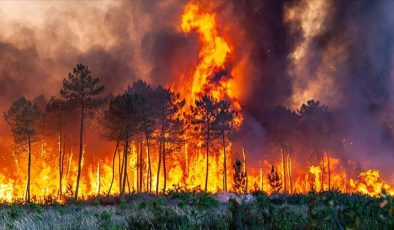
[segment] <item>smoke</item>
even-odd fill
[[[381,168],[387,174],[390,170],[389,162],[393,161],[393,138],[392,121],[389,117],[392,106],[392,73],[391,75],[393,48],[393,18],[388,10],[394,10],[394,4],[390,2],[367,1],[361,2],[321,1],[301,1],[292,5],[287,5],[287,17],[285,21],[290,24],[294,34],[300,34],[300,39],[295,43],[290,58],[292,66],[289,71],[294,79],[292,101],[292,106],[298,106],[304,101],[311,98],[317,99],[327,105],[334,113],[338,127],[335,134],[343,137],[348,146],[343,154],[347,154],[349,158],[359,162],[362,168]]]
[[[219,32],[234,46],[228,69],[236,86],[233,94],[240,98],[244,112],[245,120],[240,134],[253,162],[264,154],[274,154],[275,150],[268,144],[271,135],[269,127],[278,105],[295,110],[308,99],[315,99],[326,105],[332,113],[335,128],[332,133],[343,141],[339,154],[353,160],[359,159],[360,166],[385,169],[387,175],[394,156],[393,119],[393,49],[394,3],[387,1],[295,1],[291,0],[263,1],[259,0],[241,1],[222,1],[205,5],[218,13]],[[189,76],[198,61],[199,46],[197,33],[183,33],[179,28],[184,5],[188,2],[183,0],[155,1],[132,0],[107,3],[103,6],[90,2],[64,2],[55,4],[39,13],[46,19],[27,23],[14,18],[2,17],[0,23],[6,32],[0,36],[0,108],[4,112],[13,100],[22,95],[32,98],[43,93],[47,97],[58,94],[62,81],[77,62],[86,64],[92,69],[93,75],[98,76],[109,92],[119,93],[135,80],[141,78],[155,85],[160,84],[173,87],[177,90],[183,88],[185,80],[190,82]],[[9,132],[0,118],[1,140],[9,137]]]

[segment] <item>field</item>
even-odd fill
[[[0,205],[0,229],[394,229],[394,203],[392,197],[382,196],[378,198],[374,198],[356,194],[344,194],[336,192],[312,193],[304,195],[290,195],[276,194],[268,196],[262,193],[257,193],[245,195],[227,194],[218,194],[214,195],[205,193],[181,192],[173,191],[166,195],[134,194],[128,195],[123,198],[115,197],[100,197],[78,202],[72,201],[64,205],[56,203],[46,205],[26,204]]]

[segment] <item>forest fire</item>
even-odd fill
[[[330,191],[339,191],[345,193],[360,193],[372,196],[379,196],[384,193],[394,196],[394,188],[380,176],[379,170],[360,169],[341,153],[347,150],[342,136],[336,134],[328,126],[334,123],[327,107],[311,100],[296,110],[280,109],[262,123],[268,127],[263,133],[267,140],[267,152],[252,150],[249,137],[242,132],[244,121],[251,118],[252,111],[244,112],[244,102],[235,93],[246,91],[234,81],[247,78],[233,69],[237,64],[237,48],[242,44],[232,44],[233,39],[229,38],[220,30],[219,16],[211,5],[204,5],[191,1],[185,5],[176,26],[185,37],[195,33],[198,39],[198,61],[191,71],[179,73],[179,77],[165,85],[156,87],[140,80],[131,84],[123,94],[104,96],[100,93],[104,90],[98,79],[92,78],[90,71],[85,65],[78,65],[63,82],[63,87],[59,96],[44,100],[41,104],[39,98],[31,101],[23,98],[6,112],[5,119],[11,127],[15,143],[7,143],[12,150],[12,159],[0,165],[10,166],[0,170],[0,202],[9,203],[28,200],[39,203],[64,202],[68,199],[85,199],[96,196],[117,195],[137,192],[164,193],[172,189],[181,189],[190,191],[225,192],[244,192],[262,191],[269,194],[277,192],[289,194]],[[297,47],[291,56],[292,63],[307,62],[306,48],[318,31],[308,32],[305,42]],[[91,84],[83,89],[73,85],[78,77]],[[296,90],[290,103],[304,99],[305,93]],[[286,20],[296,23],[294,11],[289,15]],[[17,108],[24,114],[30,116],[26,121],[19,116]],[[88,145],[98,145],[104,141],[103,147],[94,149]],[[305,72],[302,65],[292,72]],[[321,136],[316,137],[315,130],[321,130]],[[246,164],[251,154],[254,162]],[[277,123],[265,121],[278,118]],[[27,124],[21,128],[19,119]],[[236,141],[237,134],[245,138]],[[80,97],[75,96],[78,92],[82,92]],[[253,68],[251,64],[243,68]],[[263,55],[270,55],[270,50]]]

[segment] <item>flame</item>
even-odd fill
[[[367,170],[366,172],[362,172],[358,177],[358,181],[356,181],[352,179],[350,181],[350,186],[353,191],[374,196],[376,196],[380,195],[384,192],[389,195],[394,195],[394,188],[393,188],[386,182],[380,177],[380,174],[378,170]]]
[[[183,95],[188,97],[188,102],[193,103],[196,98],[207,93],[215,99],[230,99],[233,101],[235,108],[240,109],[239,101],[234,98],[234,83],[230,75],[230,70],[226,69],[226,64],[232,51],[231,46],[225,38],[220,35],[217,29],[216,18],[215,13],[204,12],[200,7],[200,5],[193,3],[189,3],[184,10],[181,26],[183,32],[188,33],[195,31],[198,33],[201,44],[201,49],[199,53],[199,58],[200,60],[191,76],[193,77],[191,86],[190,95]]]
[[[394,196],[394,188],[382,178],[378,170],[369,170],[360,173],[358,177],[349,179],[347,175],[347,165],[338,158],[331,156],[329,162],[326,156],[317,164],[312,165],[302,164],[293,157],[287,157],[287,166],[282,167],[282,157],[279,157],[276,164],[266,160],[261,162],[261,168],[245,167],[248,177],[248,191],[262,190],[268,193],[272,192],[268,179],[272,163],[276,168],[282,181],[286,180],[288,187],[286,192],[282,187],[282,192],[293,193],[306,193],[312,191],[320,192],[334,189],[342,192],[355,193],[361,193],[372,196],[378,196],[384,193]],[[41,203],[53,200],[64,202],[64,197],[72,197],[77,171],[77,161],[72,156],[72,151],[67,153],[68,159],[64,167],[62,196],[58,196],[59,178],[56,158],[52,157],[56,155],[56,148],[51,149],[49,145],[43,144],[36,156],[43,157],[43,161],[35,161],[32,170],[32,181],[31,188],[34,202]],[[167,189],[175,185],[188,189],[198,189],[205,181],[205,156],[198,148],[195,152],[186,144],[180,154],[168,154],[167,159]],[[81,183],[81,199],[99,195],[106,195],[111,184],[112,176],[112,159],[104,158],[91,163],[85,162]],[[26,166],[20,163],[20,168],[15,175],[0,174],[0,202],[11,203],[19,200],[23,200],[26,187]],[[208,189],[211,193],[221,191],[223,183],[223,165],[223,151],[212,157],[209,165],[211,173]],[[137,155],[140,151],[138,143],[132,143],[132,150],[128,170],[129,176],[126,191],[136,191],[139,181],[138,160]],[[142,191],[147,191],[147,149],[143,146],[143,152],[142,156],[143,174]],[[119,159],[116,157],[114,172],[114,180],[111,191],[113,195],[119,194],[118,169]],[[155,184],[157,180],[155,170],[158,164],[157,155],[151,155],[153,173],[152,178],[152,191],[155,191]],[[233,184],[232,178],[233,170],[228,166],[227,177],[229,178],[227,187],[231,188]],[[164,176],[160,174],[160,189],[163,184]],[[231,162],[232,158],[229,153],[227,161]],[[227,147],[231,151],[231,142]],[[290,183],[293,188],[289,189]]]
[[[193,2],[185,6],[180,26],[184,34],[195,32],[198,36],[201,49],[199,53],[199,61],[191,73],[180,73],[180,79],[184,76],[188,77],[185,82],[181,81],[178,89],[190,105],[201,95],[207,94],[217,99],[223,99],[231,101],[235,110],[241,113],[241,107],[235,92],[240,90],[234,80],[241,78],[242,68],[247,68],[245,63],[231,63],[232,57],[236,55],[232,45],[218,28],[218,15],[209,8]],[[356,179],[349,179],[348,172],[354,169],[339,158],[327,154],[318,162],[308,163],[296,158],[297,154],[293,153],[292,157],[283,155],[274,160],[262,160],[259,167],[247,166],[243,161],[243,170],[247,171],[248,191],[261,190],[269,193],[273,191],[267,178],[273,164],[287,188],[282,188],[282,192],[293,193],[306,193],[312,191],[324,191],[334,189],[343,192],[357,192],[375,196],[379,195],[384,191],[394,196],[394,189],[380,177],[379,171],[375,170],[362,171]],[[34,202],[43,203],[50,199],[63,202],[66,197],[72,197],[73,191],[75,187],[78,164],[76,154],[72,147],[65,152],[61,197],[59,193],[59,180],[57,152],[57,146],[52,149],[50,144],[41,141],[40,147],[33,152],[32,181],[31,190]],[[181,149],[166,155],[166,179],[167,189],[175,185],[188,189],[198,189],[205,182],[205,167],[206,159],[202,149],[202,142],[196,146],[186,142]],[[106,195],[111,187],[111,194],[115,195],[120,193],[119,170],[121,162],[120,155],[116,155],[114,165],[112,169],[112,152],[104,152],[104,158],[84,159],[80,187],[81,199],[91,196]],[[290,57],[295,67],[293,75],[298,78],[302,73],[302,67],[307,60],[307,52],[314,37],[322,31],[321,27],[326,15],[317,13],[330,6],[324,1],[319,0],[315,2],[301,1],[300,5],[288,8],[286,18],[288,22],[301,23],[304,34],[304,38]],[[13,202],[23,199],[25,194],[27,173],[26,158],[14,155],[15,172],[0,172],[0,202]],[[148,152],[144,142],[140,143],[133,142],[130,147],[131,151],[128,162],[126,191],[136,191],[139,186],[142,191],[148,191],[148,172],[147,168]],[[209,162],[210,177],[207,191],[216,192],[223,190],[223,150],[216,150]],[[156,172],[158,165],[158,145],[153,139],[150,147],[152,174],[152,192],[155,192],[156,182],[160,180],[159,189],[163,188],[164,176],[162,170],[158,179]],[[232,143],[228,143],[226,147],[227,174],[228,182],[227,188],[233,188],[232,176],[234,172],[232,168]],[[297,95],[294,101],[304,100],[306,95]],[[237,125],[241,124],[243,116],[238,116]],[[244,159],[248,157],[245,149],[241,154]],[[307,96],[313,95],[314,90],[307,90]],[[111,185],[113,170],[115,179]],[[140,176],[139,167],[144,167]],[[84,156],[93,155],[87,152]],[[305,15],[303,6],[307,8]],[[232,70],[229,66],[236,66]],[[143,177],[141,185],[139,179]],[[168,146],[169,150],[174,146]]]

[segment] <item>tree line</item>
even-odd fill
[[[155,189],[156,193],[166,190],[167,171],[166,164],[168,154],[179,151],[184,143],[194,141],[202,143],[205,149],[206,165],[204,190],[207,191],[209,176],[209,157],[216,149],[212,150],[213,146],[221,146],[223,154],[223,190],[227,192],[227,176],[226,147],[232,134],[236,130],[235,121],[238,114],[232,108],[231,101],[217,100],[207,95],[203,95],[195,100],[194,104],[187,108],[185,101],[179,94],[161,86],[153,87],[141,80],[134,82],[121,94],[104,96],[105,88],[100,82],[99,78],[93,76],[88,66],[78,63],[64,80],[58,96],[51,97],[48,101],[42,98],[30,100],[22,96],[14,101],[8,110],[4,114],[4,118],[10,126],[14,138],[14,142],[27,147],[27,174],[26,201],[31,202],[31,169],[32,143],[37,141],[47,136],[56,136],[57,140],[59,184],[58,196],[62,195],[63,187],[62,180],[64,172],[64,160],[66,152],[66,141],[73,129],[78,126],[78,165],[77,176],[75,180],[74,199],[78,199],[87,126],[87,120],[98,120],[102,130],[103,139],[114,142],[115,148],[112,158],[112,179],[108,194],[111,192],[115,178],[115,158],[119,157],[118,175],[120,195],[124,195],[126,186],[128,182],[128,159],[131,153],[130,148],[132,141],[140,144],[137,166],[139,181],[137,190],[142,192],[142,163],[143,145],[145,145],[147,156],[146,168],[147,172],[147,190],[152,193],[153,187],[152,172],[156,170],[156,182]],[[158,144],[158,167],[153,169],[151,164],[152,154],[151,147],[153,141]],[[163,173],[163,187],[159,188],[159,180],[161,172]]]

